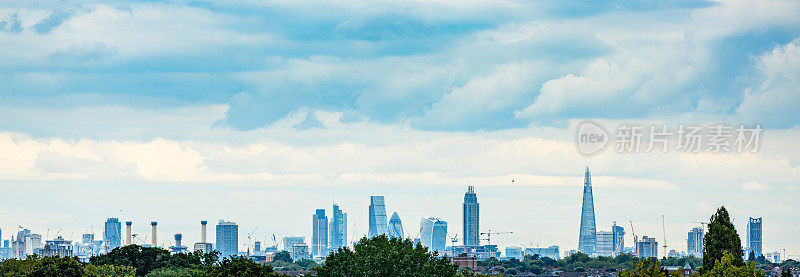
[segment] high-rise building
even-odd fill
[[[387,234],[387,219],[384,196],[371,196],[369,210],[369,237]]]
[[[588,167],[586,167],[583,191],[582,208],[580,226],[580,230],[578,247],[578,251],[591,256],[595,256],[597,239],[596,234],[595,214],[594,210],[590,172]]]
[[[604,231],[596,231],[596,256],[612,257],[614,253],[614,237],[612,232]]]
[[[691,229],[688,233],[687,244],[687,254],[696,257],[702,257],[703,253],[703,240],[704,234],[703,229],[699,227],[696,227]]]
[[[304,237],[300,236],[287,236],[289,237],[284,237],[283,240],[284,250],[290,252],[292,251],[292,246],[296,244],[297,243],[304,242]]]
[[[477,246],[480,244],[479,235],[479,205],[476,194],[474,190],[474,186],[468,186],[468,189],[464,196],[463,209],[463,241],[465,246]]]
[[[108,218],[105,223],[103,240],[108,252],[112,250],[121,246],[121,223],[118,218]]]
[[[315,213],[312,216],[313,223],[312,221],[313,228],[312,235],[312,247],[311,254],[315,257],[323,257],[327,256],[328,228],[328,219],[326,215],[324,209],[317,209]]]
[[[437,251],[440,253],[444,253],[447,239],[447,222],[433,217],[421,219],[420,241],[422,245],[429,248],[429,251]]]
[[[625,236],[624,228],[615,224],[617,223],[615,221],[612,227],[612,232],[614,241],[613,242],[614,247],[613,252],[613,256],[616,256],[624,252],[624,234]]]
[[[238,255],[238,225],[233,222],[224,220],[220,220],[216,227],[216,250],[220,252],[220,257],[226,257],[234,255]]]
[[[401,220],[396,211],[392,215],[391,219],[389,221],[388,230],[388,234],[390,238],[400,238],[400,239],[404,238],[404,232]]]
[[[646,236],[643,236],[640,241],[637,242],[638,246],[638,257],[645,258],[657,258],[658,254],[658,245],[655,238],[651,238]]]
[[[341,247],[347,247],[347,213],[342,212],[337,204],[333,204],[332,218],[330,222],[329,234],[329,241],[328,248],[331,252]]]
[[[762,218],[750,218],[747,227],[747,247],[745,255],[747,257],[751,251],[754,253],[755,257],[758,257],[762,255]]]
[[[291,252],[291,257],[294,261],[298,261],[306,259],[310,259],[312,258],[309,252],[307,244],[303,242],[300,242],[293,244]]]
[[[174,235],[175,245],[168,248],[174,253],[182,253],[187,252],[188,248],[187,247],[182,245],[182,234],[178,233]]]

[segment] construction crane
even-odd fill
[[[247,246],[247,256],[250,257],[250,247],[252,244],[252,236],[258,229],[258,227],[257,226],[254,230],[247,234],[248,243]]]
[[[455,245],[457,241],[458,243],[458,234],[452,237],[451,237],[448,232],[447,236],[450,237],[452,252],[453,250],[452,256],[454,257],[456,256],[456,252]]]
[[[637,235],[636,237],[634,227],[631,220],[630,222],[629,220],[631,227],[631,231],[633,236],[634,242],[633,240],[634,244],[635,250],[634,248],[634,253],[637,257],[639,256],[638,249],[638,244],[637,239],[638,241]]]
[[[665,230],[665,221],[663,213],[662,215],[662,229],[664,241],[663,245],[664,251],[664,259],[666,259],[667,255],[667,242]]]
[[[486,239],[482,238],[479,240],[486,240],[488,245],[491,245],[491,235],[504,234],[513,234],[513,232],[493,232],[490,230],[487,231],[489,232],[483,232],[479,234],[482,235],[486,235],[487,237]]]

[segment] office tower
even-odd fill
[[[463,205],[463,241],[465,246],[477,246],[480,244],[479,235],[479,204],[474,190],[474,186],[468,186],[468,191],[465,193]]]
[[[32,255],[36,253],[36,250],[42,247],[42,236],[38,234],[30,233],[24,237],[25,253],[25,255]]]
[[[121,246],[121,224],[118,218],[108,218],[106,222],[105,221],[103,241],[106,246],[106,251],[110,252],[112,250]]]
[[[254,244],[254,252],[260,252],[261,250],[261,243],[260,241],[256,241]]]
[[[182,253],[187,251],[187,247],[182,245],[182,234],[179,233],[174,235],[175,243],[175,245],[170,247],[170,250],[174,253]]]
[[[558,246],[549,246],[551,247],[543,248],[526,248],[524,252],[525,257],[526,256],[531,255],[531,256],[535,255],[539,255],[541,257],[548,257],[552,259],[556,260],[560,259],[560,251]],[[572,250],[570,251],[574,251],[576,250]]]
[[[216,227],[216,250],[220,252],[220,258],[238,254],[238,225],[233,222],[224,220],[220,220]]]
[[[387,234],[387,220],[384,196],[371,196],[371,202],[369,208],[369,237]]]
[[[638,256],[642,258],[646,258],[650,257],[653,258],[657,258],[658,254],[658,245],[655,238],[651,238],[644,235],[638,243],[637,241],[638,247],[638,252],[639,252]]]
[[[157,232],[157,223],[156,221],[152,221],[151,224],[151,238],[152,242],[151,247],[155,247],[156,248],[158,247]]]
[[[446,245],[447,237],[447,222],[433,217],[421,219],[420,226],[421,226],[420,235],[420,241],[423,246],[428,247],[430,252],[436,251],[443,253]]]
[[[402,239],[404,236],[404,232],[401,220],[397,212],[394,212],[390,220],[389,221],[388,230],[388,234],[390,238],[398,238]]]
[[[583,198],[580,225],[580,231],[578,247],[578,251],[579,251],[590,256],[595,256],[596,240],[597,242],[596,233],[596,228],[595,219],[590,172],[588,167],[586,167],[585,178],[583,192]]]
[[[691,229],[688,233],[687,246],[687,254],[691,256],[702,257],[703,253],[703,240],[704,234],[703,229],[699,227],[696,227]]]
[[[317,209],[315,214],[313,214],[312,218],[313,222],[312,243],[312,247],[311,254],[316,257],[325,257],[327,254],[328,230],[328,219],[326,215],[324,209]]]
[[[297,261],[303,260],[306,259],[310,259],[312,258],[309,252],[307,244],[301,241],[301,242],[296,243],[291,246],[291,256],[292,260]]]
[[[612,232],[604,231],[596,231],[596,255],[599,256],[609,257],[613,256],[614,244],[614,238]]]
[[[329,227],[329,238],[328,249],[334,251],[341,247],[347,247],[347,213],[342,212],[337,204],[333,204],[332,216]]]
[[[615,256],[619,255],[619,254],[623,253],[624,249],[624,234],[625,236],[624,228],[615,224],[617,223],[615,221],[612,227],[613,240],[613,244],[614,246],[612,255]]]
[[[82,234],[82,243],[87,244],[92,244],[94,240],[94,234]]]
[[[283,238],[284,250],[291,252],[294,245],[301,242],[304,242],[304,237],[300,236],[288,236],[290,237],[285,237]]]
[[[201,251],[204,253],[209,253],[214,250],[212,244],[207,242],[207,235],[206,237],[207,231],[207,221],[203,220],[201,222],[201,242],[195,243],[194,246],[194,251]]]
[[[747,243],[745,257],[749,256],[750,251],[754,253],[755,257],[758,257],[762,255],[762,218],[750,218],[747,227]]]

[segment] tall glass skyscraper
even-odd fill
[[[121,223],[118,218],[108,218],[105,224],[103,240],[104,244],[106,245],[109,252],[112,250],[121,246]]]
[[[387,219],[384,196],[371,196],[369,210],[369,237],[387,234]]]
[[[695,227],[688,232],[687,245],[687,254],[696,257],[702,257],[703,253],[703,238],[704,234],[703,229],[699,227]]]
[[[388,234],[390,238],[401,238],[401,240],[404,236],[404,232],[401,220],[397,212],[394,212],[392,216],[389,221],[388,230]]]
[[[590,256],[596,256],[596,244],[597,240],[596,233],[595,215],[594,210],[590,172],[588,167],[586,167],[585,176],[581,217],[580,224],[580,231],[578,245],[578,251],[579,251]]]
[[[758,257],[762,255],[762,218],[749,218],[747,229],[747,247],[745,256],[749,256],[750,251],[754,253],[755,257]]]
[[[315,213],[312,217],[313,222],[312,243],[312,251],[311,255],[315,257],[323,257],[327,256],[328,228],[328,219],[326,215],[324,209],[317,209]]]
[[[476,194],[474,190],[474,186],[468,186],[468,191],[465,193],[463,205],[463,230],[464,246],[477,246],[480,244],[479,235],[479,205]]]
[[[328,249],[334,251],[341,247],[347,247],[347,213],[342,212],[337,204],[333,204],[332,218],[330,222],[329,229],[329,240]]]
[[[624,248],[624,234],[625,236],[624,228],[615,224],[617,223],[615,221],[613,227],[612,225],[613,243],[614,247],[613,252],[613,256],[616,256],[623,252]]]
[[[216,227],[216,250],[220,252],[220,258],[238,254],[238,225],[235,223],[230,221],[220,220]]]
[[[420,243],[424,246],[429,248],[429,251],[437,251],[442,254],[445,249],[447,238],[447,222],[433,217],[421,219],[420,226],[421,226],[420,235]]]

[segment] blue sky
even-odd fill
[[[344,191],[336,199],[366,200],[369,194],[398,192],[398,205],[409,210],[411,223],[437,209],[423,209],[395,186],[419,190],[428,188],[458,198],[467,182],[477,184],[479,196],[491,187],[513,194],[513,189],[543,189],[572,198],[508,199],[527,210],[550,206],[572,215],[583,166],[591,164],[617,197],[604,221],[636,219],[647,222],[649,214],[628,215],[630,208],[620,204],[662,190],[677,198],[697,192],[721,193],[715,200],[688,198],[672,204],[692,210],[677,212],[671,237],[683,237],[686,224],[708,216],[709,207],[725,204],[744,214],[773,213],[774,230],[797,228],[797,184],[800,179],[800,150],[792,142],[800,132],[800,3],[793,1],[575,1],[437,1],[156,1],[126,2],[104,1],[51,2],[7,1],[0,4],[0,147],[7,162],[0,163],[0,179],[20,201],[34,201],[31,188],[66,189],[76,198],[86,191],[146,196],[150,190],[164,190],[152,199],[154,205],[174,208],[166,195],[187,189],[208,197],[225,194],[230,205],[263,203],[273,189],[285,197],[307,199],[309,207],[291,212],[296,227],[274,227],[279,233],[303,233],[315,201],[329,201],[335,187]],[[726,123],[761,124],[767,131],[764,149],[757,154],[712,156],[675,154],[609,155],[587,159],[575,153],[571,143],[574,124],[584,118],[607,122]],[[510,229],[530,229],[566,250],[575,238],[559,237],[564,229],[577,231],[577,219],[556,214],[535,219],[562,223],[550,227],[528,222],[508,225],[508,220],[486,221]],[[58,225],[84,230],[89,222],[61,222],[35,208],[18,215],[2,205],[0,228],[6,230],[18,222],[42,228]],[[777,231],[764,248],[789,248],[798,253],[800,246],[788,232]],[[504,194],[487,192],[487,202],[502,205]],[[164,227],[164,231],[191,229],[193,221]],[[131,217],[148,217],[141,206],[130,206]],[[651,214],[667,213],[665,201],[651,208]],[[755,204],[740,204],[755,191],[761,194]],[[514,176],[530,183],[510,186],[504,180]],[[117,211],[114,201],[98,200],[99,205]],[[457,209],[447,216],[457,231]],[[657,232],[657,220],[641,229]],[[361,212],[360,203],[351,209],[354,216]],[[110,215],[91,212],[99,220]],[[242,225],[252,219],[241,214]]]

